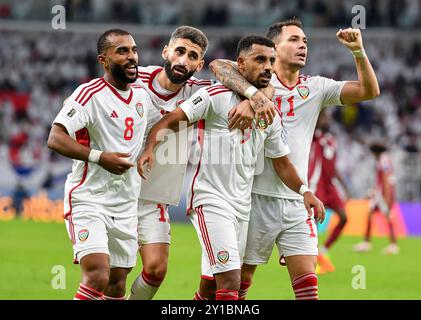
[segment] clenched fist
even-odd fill
[[[349,28],[344,30],[340,29],[337,33],[336,35],[339,41],[345,46],[352,51],[359,50],[363,49],[363,45],[361,33],[360,29]]]

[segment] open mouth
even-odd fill
[[[306,54],[304,53],[298,53],[297,56],[303,59],[307,58],[306,57]]]
[[[136,72],[137,70],[137,66],[134,64],[129,64],[131,65],[127,65],[125,68],[125,69],[130,71],[132,72]]]

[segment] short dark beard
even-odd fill
[[[115,63],[112,63],[110,67],[110,71],[112,76],[119,82],[125,84],[129,83],[133,83],[137,80],[137,76],[132,79],[127,77],[124,71],[124,67],[121,66]],[[136,75],[138,66],[136,64]]]
[[[192,77],[195,72],[196,71],[191,71],[185,74],[186,75],[179,76],[174,74],[172,69],[171,67],[171,63],[167,60],[166,59],[164,66],[165,72],[169,80],[174,84],[180,84],[184,83],[189,79]]]

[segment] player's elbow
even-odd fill
[[[378,97],[379,95],[380,97],[380,89],[378,86],[369,90],[366,90],[363,94],[363,99],[361,100],[370,100]]]
[[[57,148],[57,140],[56,135],[52,132],[50,132],[47,142],[47,144],[48,148],[55,151]]]

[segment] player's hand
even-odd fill
[[[251,106],[255,112],[256,122],[261,124],[263,120],[266,125],[265,127],[271,125],[276,114],[275,106],[273,102],[269,99],[261,92],[257,91],[249,100],[251,104]]]
[[[249,128],[255,116],[255,113],[251,106],[250,100],[245,100],[230,110],[228,114],[229,124],[229,130],[235,129],[244,130]]]
[[[306,209],[307,209],[309,219],[313,214],[313,213],[311,209],[313,208],[314,212],[314,218],[317,222],[321,223],[324,221],[325,215],[325,208],[323,204],[311,191],[308,191],[304,193],[304,204]]]
[[[131,168],[135,166],[133,163],[127,161],[125,158],[128,158],[132,155],[128,153],[112,152],[103,152],[100,157],[98,164],[106,170],[113,174],[120,175],[125,173]]]
[[[145,180],[147,180],[146,176],[145,175],[145,164],[146,166],[146,171],[149,172],[152,168],[154,161],[154,154],[152,149],[151,151],[145,150],[144,152],[138,160],[137,163],[137,169],[140,176]]]
[[[336,35],[339,41],[345,46],[352,51],[363,49],[363,45],[361,32],[360,29],[349,28],[344,30],[340,29],[337,33]]]

